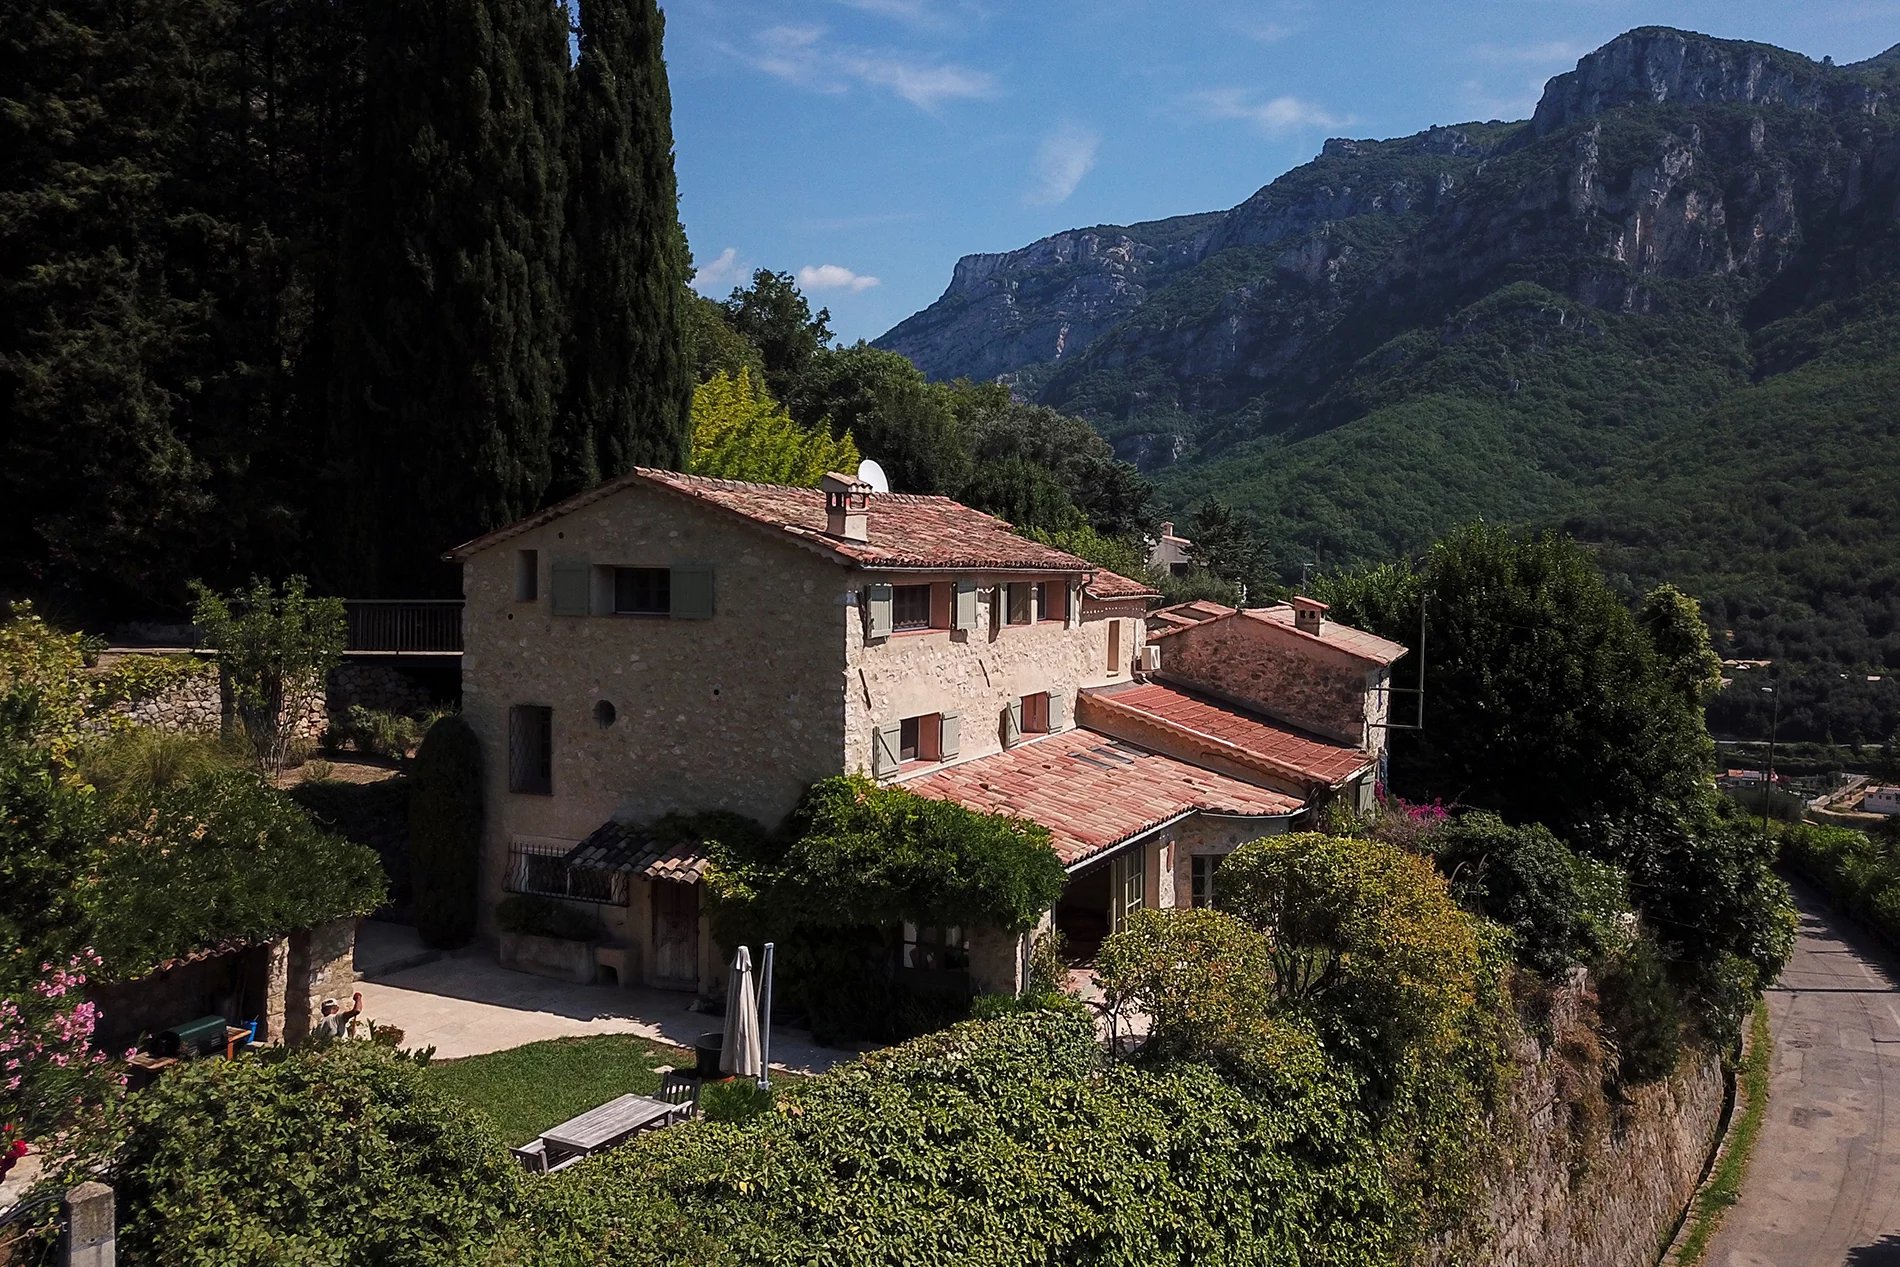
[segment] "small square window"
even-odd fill
[[[539,572],[538,549],[523,549],[516,551],[515,589],[515,601],[520,602],[532,602],[538,599],[538,588]]]
[[[546,706],[518,705],[510,709],[509,730],[510,788],[512,792],[551,796],[552,709]]]
[[[670,613],[670,571],[664,568],[624,568],[613,568],[613,610],[615,614],[666,615]]]
[[[899,724],[899,762],[937,761],[942,759],[942,715],[935,713],[902,719]]]
[[[915,585],[898,585],[893,588],[892,628],[899,631],[928,629],[932,626],[932,586],[925,584]]]
[[[1035,587],[1035,606],[1036,618],[1040,621],[1063,623],[1067,621],[1069,592],[1066,580],[1037,583]]]
[[[1022,730],[1025,734],[1036,733],[1047,733],[1050,729],[1050,698],[1048,692],[1039,692],[1021,697]]]

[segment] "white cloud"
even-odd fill
[[[1284,95],[1266,100],[1258,100],[1246,90],[1237,88],[1221,88],[1195,93],[1191,100],[1207,118],[1247,122],[1263,133],[1276,136],[1299,130],[1338,128],[1353,122],[1350,116],[1334,114],[1314,104],[1292,96]]]
[[[1247,19],[1237,19],[1229,25],[1233,32],[1262,45],[1271,45],[1281,42],[1297,32],[1301,28],[1285,23]]]
[[[770,27],[758,33],[750,50],[727,50],[757,68],[785,82],[814,91],[837,94],[858,86],[885,90],[929,113],[948,101],[992,98],[998,94],[998,85],[991,74],[951,63],[923,61],[897,52],[829,43],[822,27],[790,24]]]
[[[1566,41],[1551,41],[1534,44],[1514,45],[1480,44],[1470,50],[1471,57],[1478,61],[1494,65],[1551,65],[1575,62],[1591,49],[1587,45]]]
[[[924,27],[937,27],[943,25],[943,18],[927,0],[836,0],[840,4],[863,13]]]
[[[880,285],[880,278],[859,274],[848,268],[837,264],[826,263],[819,265],[807,265],[800,268],[797,275],[800,286],[809,291],[844,289],[855,293]]]
[[[691,280],[692,288],[704,292],[715,292],[743,282],[748,278],[752,270],[750,263],[740,260],[736,247],[726,247],[714,260],[697,268]]]
[[[1023,197],[1028,205],[1047,206],[1059,204],[1067,199],[1094,165],[1101,138],[1099,134],[1071,123],[1064,123],[1048,134],[1040,144],[1032,168],[1033,184]]]

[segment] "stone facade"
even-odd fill
[[[845,772],[872,772],[875,731],[920,714],[958,714],[962,720],[958,762],[1001,750],[1001,718],[1013,699],[1045,691],[1060,702],[1058,724],[1071,724],[1078,689],[1130,678],[1145,635],[1141,601],[1087,602],[1073,589],[1063,618],[1011,625],[1002,616],[1009,584],[1040,580],[1067,589],[1080,577],[1012,572],[904,573],[847,567],[825,552],[660,488],[634,484],[477,552],[464,563],[463,712],[484,743],[488,830],[482,905],[491,935],[493,907],[508,893],[511,852],[518,842],[550,850],[573,844],[609,819],[648,822],[670,811],[732,810],[776,827],[810,783]],[[968,628],[871,635],[864,613],[872,585],[975,584],[977,617]],[[711,568],[713,601],[710,619],[609,615],[614,567]],[[657,882],[629,876],[624,902],[599,906],[609,942],[640,951],[631,957],[652,984],[684,984],[655,946],[662,921],[678,918],[679,893],[656,891]],[[520,704],[551,709],[551,794],[511,792],[510,714]],[[595,576],[589,615],[554,615],[552,569],[582,565]],[[717,990],[722,967],[702,920],[696,951],[700,989]],[[943,767],[937,760],[912,762],[889,776],[900,779]]]
[[[1175,632],[1160,641],[1162,678],[1222,696],[1332,740],[1378,751],[1384,746],[1389,670],[1267,620],[1242,615],[1204,622]]]
[[[321,1014],[321,1002],[332,997],[346,1008],[355,983],[353,955],[356,924],[355,918],[342,918],[292,933],[287,940],[284,1039],[293,1042],[308,1038]]]
[[[1421,1267],[1652,1267],[1693,1197],[1718,1139],[1726,1100],[1726,1082],[1714,1052],[1693,1052],[1668,1079],[1628,1091],[1627,1103],[1608,1102],[1602,1091],[1604,1057],[1589,1025],[1590,990],[1579,969],[1553,996],[1549,1046],[1527,1037],[1514,1055],[1519,1077],[1497,1128],[1510,1160],[1489,1175],[1472,1226],[1433,1245],[1421,1257]]]
[[[1284,834],[1296,825],[1293,819],[1231,819],[1197,815],[1176,827],[1171,873],[1168,877],[1171,901],[1163,904],[1186,908],[1193,904],[1192,878],[1195,858],[1223,858],[1241,845],[1268,836]]]

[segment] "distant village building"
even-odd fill
[[[1900,815],[1900,787],[1881,785],[1868,787],[1862,802],[1862,811],[1869,814]]]
[[[850,476],[827,476],[821,489],[770,486],[640,469],[456,549],[464,568],[464,709],[488,753],[483,918],[510,892],[555,897],[595,908],[611,938],[600,957],[626,983],[714,991],[723,969],[698,901],[704,850],[652,842],[641,828],[669,811],[733,810],[775,827],[813,781],[848,772],[1045,825],[1071,880],[1048,918],[1083,955],[1137,909],[1212,901],[1217,863],[1239,843],[1296,826],[1333,799],[1369,806],[1382,746],[1385,672],[1405,648],[1325,620],[1323,603],[1224,614],[1151,646],[1147,614],[1152,588],[1014,534],[1005,523],[943,497],[878,493]],[[961,929],[973,979],[985,990],[1019,985],[1027,941]]]
[[[1189,551],[1192,544],[1190,540],[1175,534],[1173,521],[1163,521],[1159,526],[1159,534],[1152,546],[1148,561],[1150,567],[1176,577],[1188,575],[1192,565]]]

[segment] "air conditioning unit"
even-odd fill
[[[1149,645],[1142,648],[1140,659],[1140,668],[1145,672],[1155,672],[1159,670],[1161,663],[1161,650],[1158,646]]]

